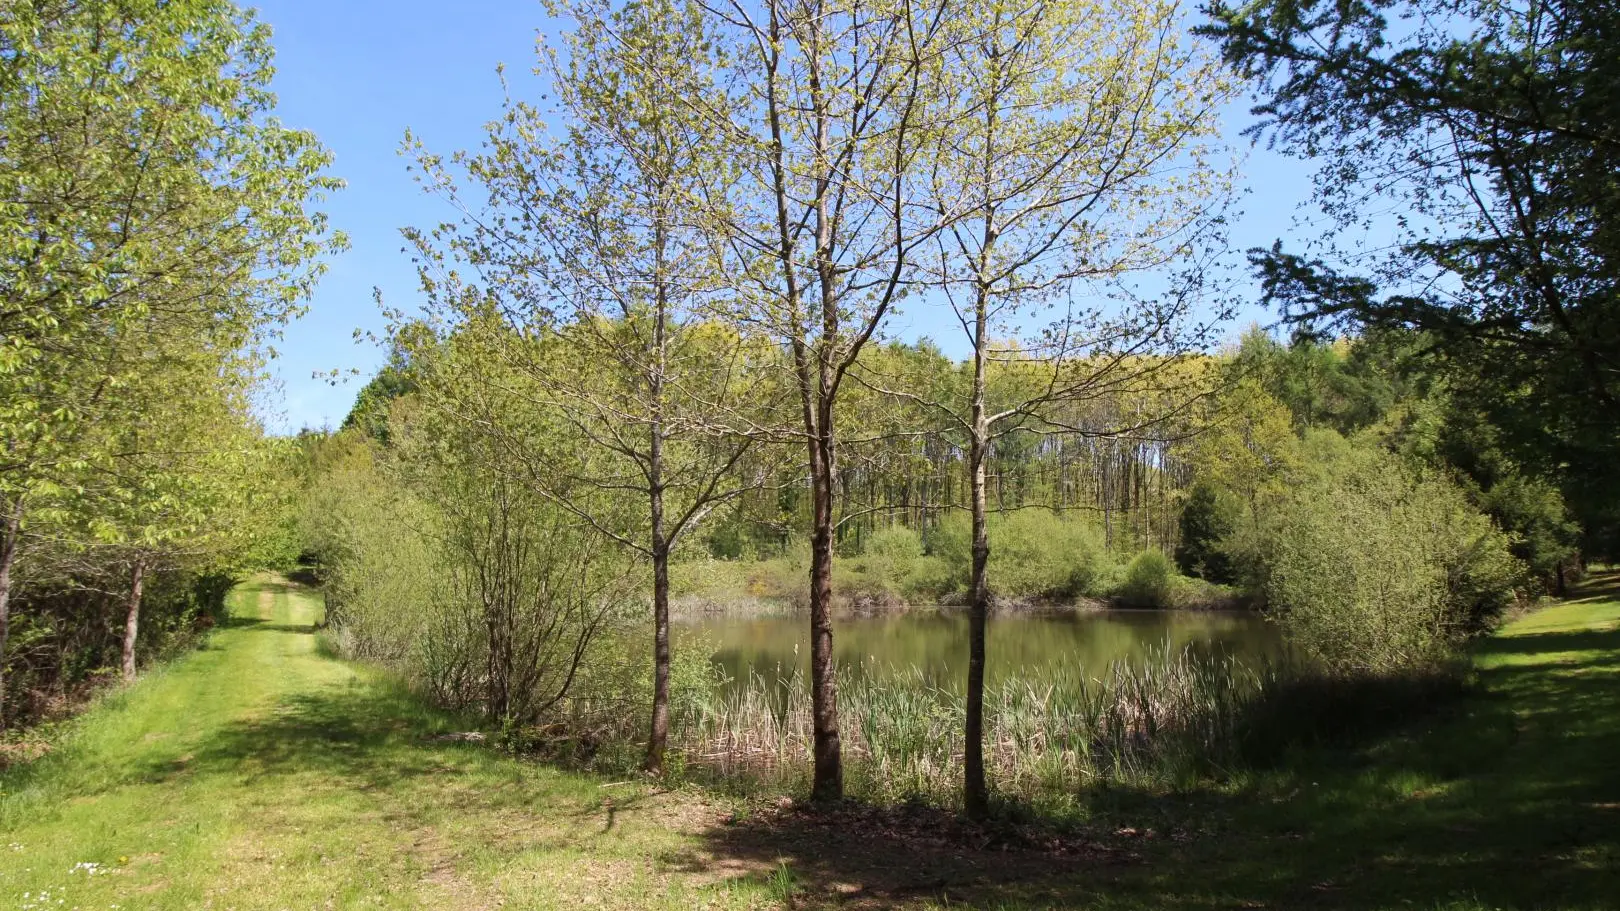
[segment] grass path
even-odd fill
[[[693,793],[665,794],[513,760],[481,747],[434,740],[452,724],[368,671],[316,653],[317,598],[277,580],[261,579],[232,593],[232,620],[204,649],[148,676],[87,714],[48,758],[0,774],[0,909],[120,909],[981,907],[1003,909],[1424,909],[1428,911],[1591,911],[1620,908],[1620,573],[1600,577],[1575,599],[1521,619],[1478,647],[1482,692],[1420,726],[1353,753],[1306,755],[1234,784],[1190,794],[1115,794],[1114,822],[1092,833],[1104,851],[1062,857],[917,838],[917,833],[766,814],[722,825],[722,808]]]
[[[0,778],[0,908],[235,909],[569,907],[742,907],[774,905],[766,878],[696,877],[676,869],[694,846],[692,814],[708,810],[678,795],[661,798],[506,758],[479,747],[431,740],[447,723],[375,676],[315,652],[316,598],[278,581],[264,580],[239,587],[232,596],[233,621],[203,650],[151,675],[90,713],[64,747],[44,760]]]

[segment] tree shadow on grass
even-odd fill
[[[556,800],[543,782],[516,765],[494,762],[490,747],[443,736],[476,728],[474,722],[428,705],[401,684],[371,678],[287,695],[265,711],[227,725],[179,757],[154,759],[136,772],[146,783],[159,783],[179,777],[227,776],[253,782],[284,776],[312,789],[373,793],[404,826],[447,812],[463,814],[526,811],[530,804],[567,823],[571,832],[599,832],[611,826],[615,816],[638,807],[640,795],[615,793],[611,800],[577,804]]]
[[[270,623],[269,619],[230,614],[218,621],[218,628],[225,630],[261,628]]]
[[[447,718],[422,707],[418,700],[403,690],[381,684],[330,687],[284,697],[265,714],[229,724],[189,753],[178,768],[191,775],[226,774],[247,776],[276,775],[315,775],[363,789],[386,787],[413,776],[441,773],[460,756],[465,757],[475,747],[451,743],[435,743],[425,738],[452,726]],[[172,762],[159,762],[149,769],[150,776],[159,779],[178,770]]]
[[[1593,572],[1585,581],[1574,587],[1566,603],[1581,604],[1612,600],[1620,600],[1620,571],[1612,569],[1605,571]]]
[[[1620,635],[1620,629],[1553,632],[1491,637],[1478,643],[1472,651],[1481,656],[1513,656],[1546,655],[1548,661],[1557,661],[1559,653],[1580,652],[1614,652],[1617,639]]]

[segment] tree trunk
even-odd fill
[[[665,273],[666,237],[661,213],[655,228],[655,313],[652,368],[647,377],[652,414],[647,465],[651,556],[654,578],[653,604],[654,622],[654,692],[645,769],[652,773],[662,773],[668,737],[671,663],[669,617],[669,543],[665,527],[663,470],[666,429],[663,391],[665,387],[668,320],[668,282]]]
[[[9,612],[12,583],[11,573],[19,545],[20,522],[22,514],[22,504],[20,500],[10,505],[11,509],[5,520],[4,530],[0,534],[0,732],[6,729],[6,716],[5,712],[6,696],[5,675],[9,629]]]
[[[814,739],[814,772],[812,796],[817,803],[835,802],[843,797],[841,743],[838,725],[836,668],[834,661],[831,616],[832,586],[834,482],[829,408],[822,410],[821,433],[812,437],[810,444],[813,527],[810,578],[811,665]]]
[[[971,408],[970,475],[970,493],[972,540],[972,561],[968,674],[965,711],[964,810],[970,818],[981,819],[988,815],[989,801],[983,755],[983,726],[987,619],[990,606],[990,591],[988,581],[988,556],[986,466],[989,432],[986,404],[987,289],[980,287],[976,304],[974,371]]]
[[[145,558],[137,558],[133,564],[130,589],[127,602],[125,627],[122,648],[122,674],[125,681],[130,682],[134,680],[136,675],[136,645],[138,636],[139,616],[143,592],[145,569]]]
[[[654,589],[654,689],[649,741],[645,769],[652,773],[662,773],[668,739],[671,666],[668,557],[667,549],[660,547],[653,555]]]
[[[972,566],[967,693],[966,700],[964,775],[964,808],[970,818],[981,819],[988,814],[988,792],[983,755],[983,729],[987,620],[990,603],[987,568],[989,553],[987,532],[986,497],[983,460],[985,447],[981,438],[973,441],[972,546]]]

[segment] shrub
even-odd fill
[[[990,524],[992,584],[1001,592],[1015,596],[1069,596],[1096,592],[1106,570],[1107,558],[1101,535],[1090,523],[1040,510],[1026,510],[995,518]]]
[[[1101,535],[1089,522],[1044,510],[1031,509],[990,516],[988,531],[991,549],[989,572],[992,591],[1008,597],[1062,597],[1098,592],[1109,568]],[[965,589],[971,574],[971,540],[969,517],[957,513],[942,521],[930,539],[930,552],[946,564],[953,589]]]
[[[1309,441],[1322,452],[1313,475],[1302,479],[1269,519],[1261,535],[1266,595],[1297,643],[1332,669],[1383,673],[1436,662],[1456,643],[1510,603],[1522,568],[1509,552],[1507,537],[1469,503],[1460,489],[1442,478],[1421,476],[1379,447],[1354,445],[1325,430]]]
[[[463,462],[438,457],[433,436],[424,429],[405,427],[395,434],[398,444],[436,455],[400,465],[362,446],[326,470],[305,520],[327,573],[328,617],[336,640],[354,656],[386,665],[443,706],[477,711],[497,723],[520,725],[538,720],[569,695],[581,660],[598,637],[625,621],[622,613],[637,606],[628,594],[627,568],[616,548],[606,548],[569,514],[506,480],[485,478]]]
[[[944,560],[937,556],[928,555],[920,557],[913,562],[911,570],[901,583],[901,593],[909,602],[935,602],[953,590],[953,568]]]
[[[869,583],[892,592],[901,592],[905,581],[914,571],[916,564],[925,554],[921,536],[907,527],[895,525],[880,529],[868,536],[863,554],[856,564]]]
[[[1118,596],[1129,605],[1140,607],[1169,607],[1175,580],[1175,574],[1170,560],[1163,552],[1156,549],[1146,549],[1137,554],[1126,567],[1123,581],[1118,590]]]

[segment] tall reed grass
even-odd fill
[[[1001,795],[1034,806],[1073,803],[1086,789],[1109,782],[1174,787],[1238,763],[1246,710],[1273,689],[1284,673],[1280,665],[1255,666],[1184,650],[1169,650],[1146,661],[1120,661],[1100,670],[1073,664],[1043,669],[1039,679],[1008,678],[986,688],[986,762]],[[964,696],[930,683],[919,669],[866,670],[842,677],[839,696],[847,784],[852,795],[883,803],[917,801],[948,806],[956,802],[962,776]],[[812,748],[811,698],[807,680],[796,674],[771,681],[761,675],[684,701],[672,733],[688,774],[708,783],[741,790],[799,790],[806,784]]]

